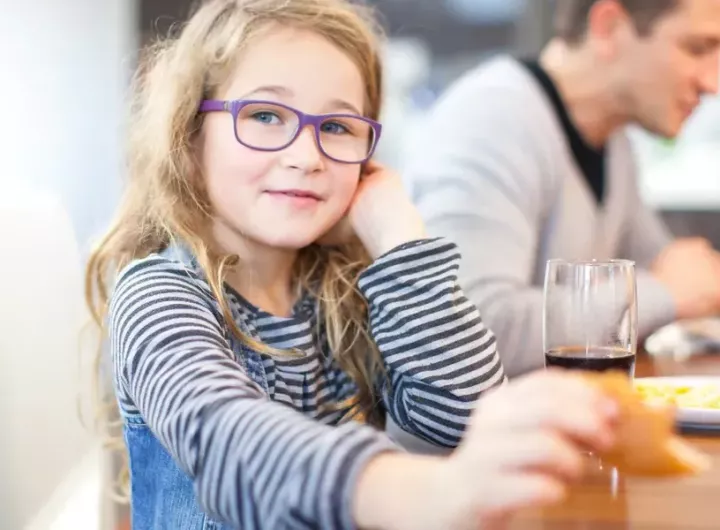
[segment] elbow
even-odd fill
[[[394,422],[405,431],[418,437],[438,447],[453,448],[458,445],[466,429],[480,393],[476,388],[467,390],[448,388],[441,388],[425,385],[409,384],[403,391],[396,394],[389,412]]]

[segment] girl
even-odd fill
[[[89,262],[88,287],[99,321],[104,321],[106,271],[119,270],[107,308],[115,382],[129,456],[134,529],[267,528],[473,528],[520,506],[557,500],[565,481],[580,471],[578,445],[595,447],[607,442],[607,417],[601,397],[575,379],[545,374],[493,394],[477,412],[461,449],[445,458],[402,455],[379,428],[386,412],[403,428],[443,447],[458,446],[479,395],[505,379],[491,335],[456,283],[459,256],[453,243],[426,237],[420,217],[403,193],[398,177],[369,162],[379,138],[380,70],[377,40],[361,12],[342,0],[211,0],[203,4],[177,37],[156,46],[139,76],[132,133],[130,180],[117,220]]]

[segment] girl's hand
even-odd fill
[[[479,402],[462,443],[449,458],[390,454],[380,456],[371,461],[360,478],[354,506],[356,521],[361,527],[391,529],[436,530],[483,530],[504,528],[510,517],[519,509],[555,503],[564,497],[567,486],[581,476],[584,467],[583,452],[589,450],[604,450],[613,444],[614,420],[619,412],[617,404],[603,395],[600,390],[576,375],[543,370],[486,394]]]
[[[550,504],[561,500],[565,495],[568,484],[580,477],[584,466],[582,451],[607,449],[613,442],[613,422],[619,406],[577,375],[542,370],[496,390],[481,399],[463,441],[447,463],[447,499],[454,499],[454,506],[448,511],[453,514],[450,528],[480,528],[479,521],[497,522],[520,508]]]
[[[402,244],[426,237],[424,224],[419,213],[406,194],[399,176],[395,173],[372,161],[367,165],[348,213],[347,218],[354,233],[358,236],[374,259]]]

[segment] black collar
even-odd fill
[[[542,88],[550,101],[562,126],[574,158],[585,178],[598,204],[602,203],[604,197],[605,185],[605,146],[597,149],[587,143],[572,121],[556,85],[547,73],[536,60],[522,60],[521,62],[533,76]]]

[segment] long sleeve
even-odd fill
[[[478,310],[464,295],[458,284],[457,274],[460,257],[455,244],[441,239],[415,241],[397,248],[380,258],[361,275],[359,287],[368,301],[371,333],[384,359],[391,384],[385,396],[388,410],[394,421],[404,429],[438,445],[453,447],[458,444],[477,400],[484,391],[504,382],[504,372],[495,347],[495,337],[482,323]]]
[[[671,295],[667,289],[650,274],[649,268],[664,248],[672,242],[672,236],[658,214],[642,201],[636,179],[629,186],[630,201],[636,205],[625,227],[620,244],[620,257],[633,260],[637,265],[637,283],[639,336],[645,337],[657,328],[670,322],[675,318],[675,306]],[[636,172],[633,166],[630,173],[634,176]]]
[[[194,483],[197,498],[205,512],[238,528],[352,528],[351,503],[358,473],[371,456],[395,448],[384,435],[366,426],[350,423],[334,428],[312,421],[289,407],[271,401],[246,374],[233,356],[213,307],[209,292],[191,272],[166,259],[151,257],[130,266],[120,276],[114,292],[110,310],[110,326],[117,385],[123,388],[152,431]]]
[[[465,79],[448,92],[434,110],[425,127],[425,133],[411,151],[403,176],[432,236],[446,237],[457,244],[462,255],[459,274],[460,284],[468,298],[478,307],[486,324],[497,336],[499,353],[507,375],[512,377],[543,366],[542,335],[543,292],[532,284],[539,250],[538,228],[542,223],[555,185],[550,178],[554,173],[551,156],[544,147],[549,143],[542,128],[524,127],[527,122],[546,123],[545,108],[523,108],[517,103],[524,99],[505,83],[494,86],[480,86],[472,79]]]

